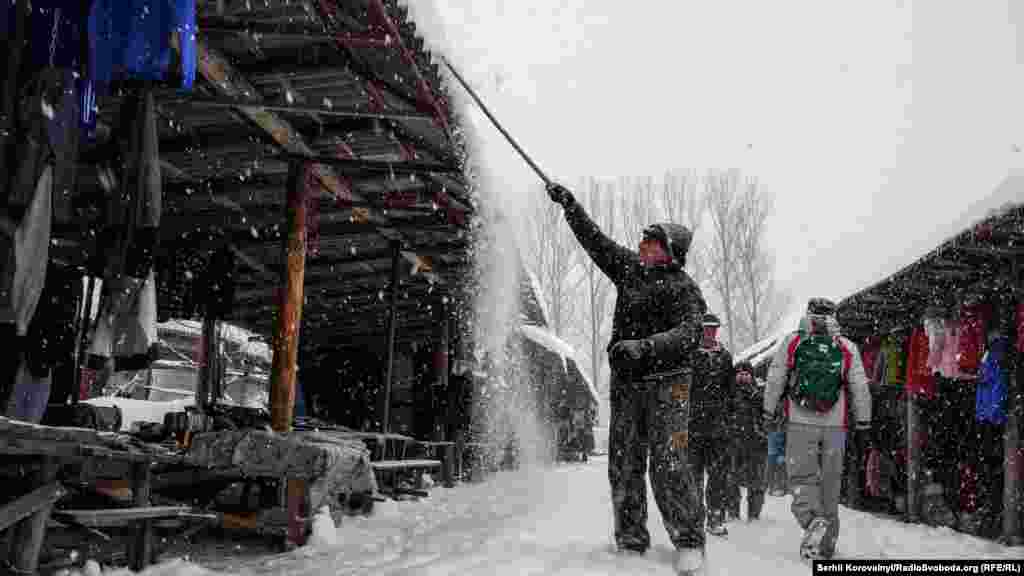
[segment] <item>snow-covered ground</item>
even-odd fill
[[[566,465],[533,473],[503,473],[483,484],[433,489],[429,500],[380,504],[371,518],[346,518],[333,535],[317,538],[323,542],[283,555],[255,560],[234,561],[226,559],[212,569],[233,574],[285,574],[303,576],[350,575],[568,575],[671,574],[671,548],[654,504],[650,501],[652,550],[643,558],[620,558],[611,553],[611,511],[604,458],[585,464]],[[846,558],[1020,558],[1024,552],[947,530],[908,525],[844,509],[840,551]],[[762,521],[731,523],[729,539],[709,538],[708,551],[712,574],[806,575],[809,569],[799,561],[797,552],[799,533],[788,510],[789,498],[769,498]],[[185,562],[151,568],[152,574],[162,576],[189,576],[207,573]]]

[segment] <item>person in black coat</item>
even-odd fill
[[[707,504],[707,531],[713,535],[724,536],[728,533],[725,525],[732,450],[731,438],[733,426],[735,394],[735,384],[732,355],[716,338],[720,322],[716,315],[708,313],[703,316],[703,339],[694,359],[694,383],[691,395],[691,430],[689,458],[694,477],[703,479],[705,472],[708,476],[706,496]]]
[[[637,252],[620,245],[602,232],[568,190],[554,183],[546,188],[551,198],[563,207],[566,221],[593,262],[615,284],[617,295],[608,352],[612,373],[610,390],[609,473],[614,513],[614,536],[619,551],[642,553],[649,548],[646,483],[648,452],[651,458],[651,482],[655,498],[671,540],[677,550],[676,569],[681,574],[696,574],[704,564],[704,511],[699,498],[698,484],[687,466],[689,403],[694,353],[700,341],[701,323],[706,305],[700,289],[684,269],[693,235],[686,227],[669,222],[646,227]]]
[[[734,430],[735,452],[737,456],[737,467],[735,477],[737,491],[740,485],[747,489],[747,520],[752,521],[758,519],[764,502],[766,485],[765,468],[767,460],[767,437],[762,413],[764,390],[754,377],[754,370],[749,362],[744,361],[736,364],[736,392]]]

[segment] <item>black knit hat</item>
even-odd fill
[[[830,300],[823,298],[813,298],[808,301],[807,312],[808,315],[823,316],[831,316],[835,314],[837,309],[836,304]]]
[[[706,313],[703,317],[703,326],[708,327],[719,327],[721,324],[719,318],[715,315],[710,313]]]

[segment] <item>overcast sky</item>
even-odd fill
[[[604,177],[658,175],[669,169],[743,168],[777,198],[770,231],[779,277],[802,300],[809,295],[846,296],[907,261],[906,251],[934,234],[934,229],[955,219],[973,202],[989,194],[1013,170],[1024,166],[1024,118],[1024,2],[1013,0],[774,0],[690,0],[621,2],[617,0],[412,0],[414,15],[431,44],[441,43],[498,117],[552,177],[573,184],[584,175]],[[534,176],[497,134],[476,118],[484,144],[483,159],[511,190],[540,197]]]

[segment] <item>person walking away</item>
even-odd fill
[[[732,356],[716,338],[720,323],[716,315],[704,314],[702,342],[694,358],[694,380],[691,398],[690,466],[704,501],[703,479],[706,472],[708,478],[706,491],[707,523],[707,533],[718,536],[726,536],[728,531],[725,525],[730,474],[730,462],[732,450],[731,430],[734,413],[735,387]]]
[[[747,491],[747,521],[753,521],[759,518],[763,506],[765,494],[765,466],[767,459],[767,439],[762,414],[764,391],[754,378],[753,367],[749,362],[745,361],[736,364],[736,402],[735,435],[738,465],[736,486],[743,485]]]
[[[791,512],[805,532],[799,550],[804,560],[833,558],[840,528],[838,513],[846,437],[846,407],[851,395],[859,433],[870,434],[871,398],[859,351],[854,343],[840,335],[835,317],[836,305],[823,297],[809,300],[807,311],[809,330],[807,334],[794,333],[786,337],[777,351],[771,367],[764,398],[764,417],[767,421],[775,416],[778,404],[785,393],[785,404],[788,417],[786,450],[788,474],[793,493]]]
[[[684,269],[693,234],[685,226],[669,223],[648,226],[636,252],[613,241],[594,223],[568,189],[552,183],[546,189],[552,200],[563,207],[565,218],[582,248],[616,287],[617,295],[608,352],[611,369],[608,476],[610,480],[614,519],[614,538],[619,552],[644,554],[650,545],[647,521],[646,481],[648,453],[651,459],[650,478],[655,500],[676,553],[674,567],[679,574],[688,576],[705,573],[704,511],[687,462],[689,399],[694,351],[699,344],[702,316],[707,309],[701,290]]]
[[[765,422],[765,427],[768,434],[768,445],[767,480],[769,487],[769,495],[776,497],[783,497],[789,494],[788,477],[787,473],[785,455],[787,414],[785,412],[785,403],[780,402],[773,418]],[[805,336],[809,329],[807,317],[803,316],[799,321],[797,333]],[[769,369],[773,362],[769,361]],[[781,341],[778,346],[782,345]]]

